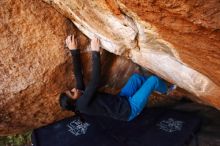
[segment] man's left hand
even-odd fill
[[[65,40],[67,46],[69,49],[70,50],[76,50],[77,48],[77,41],[74,35],[70,35],[66,38],[66,42]]]

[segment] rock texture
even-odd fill
[[[49,5],[41,1],[33,0],[0,0],[0,6],[0,82],[0,135],[5,135],[17,133],[51,123],[64,117],[72,114],[61,110],[58,105],[58,98],[60,93],[65,90],[74,87],[74,78],[72,75],[72,67],[70,54],[68,50],[64,48],[64,40],[67,35],[71,33],[76,34],[79,41],[82,56],[83,68],[85,76],[85,82],[88,83],[91,70],[90,55],[87,50],[89,41],[87,37],[92,37],[95,33],[101,40],[102,46],[105,50],[102,51],[101,59],[102,65],[102,90],[112,93],[117,93],[132,73],[142,68],[125,58],[128,58],[149,70],[169,81],[177,84],[182,88],[194,94],[190,99],[220,108],[220,71],[220,56],[219,7],[219,2],[214,0],[208,4],[201,1],[173,1],[165,0],[161,1],[133,0],[95,0],[91,1],[85,0],[45,0]],[[72,21],[86,36],[79,32],[75,26],[68,20],[64,17],[69,17]],[[152,104],[161,99],[157,96],[154,96]],[[183,95],[184,91],[181,89],[176,95]],[[165,101],[168,102],[168,98],[164,98]],[[54,6],[59,12],[52,7],[50,5]]]
[[[20,132],[61,118],[62,116],[59,111],[60,111],[57,100],[58,94],[69,86],[73,80],[69,66],[71,65],[71,60],[66,51],[64,51],[64,43],[63,41],[66,36],[67,25],[66,24],[66,19],[45,3],[34,0],[20,0],[16,1],[10,0],[1,0],[0,3],[0,60],[0,111],[0,135]]]
[[[82,50],[82,59],[85,76],[85,81],[88,82],[91,69],[90,66],[90,55],[86,49],[89,42],[87,38],[74,27],[71,21],[68,20],[59,13],[54,8],[43,2],[35,0],[20,0],[16,1],[8,0],[2,0],[0,3],[0,53],[0,82],[0,135],[7,135],[15,133],[18,133],[51,123],[64,117],[72,115],[71,113],[61,111],[58,102],[58,98],[60,93],[65,90],[74,87],[74,78],[72,72],[71,58],[68,49],[64,49],[64,41],[67,35],[71,33],[76,34],[79,41],[79,45]],[[134,70],[138,70],[138,66],[124,58],[120,58],[103,50],[101,57],[102,65],[102,79],[103,90],[113,93],[117,92]]]
[[[67,17],[71,19],[80,30],[89,37],[96,35],[101,39],[103,48],[115,54],[125,56],[135,62],[144,67],[149,69],[153,72],[167,80],[174,83],[197,96],[197,98],[191,98],[198,102],[208,104],[220,109],[220,71],[219,73],[220,65],[220,35],[219,28],[220,5],[218,0],[208,3],[201,0],[197,1],[187,1],[157,0],[153,1],[149,0],[97,0],[93,1],[81,0],[44,0],[55,7],[59,11]]]

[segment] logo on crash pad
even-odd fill
[[[79,119],[75,119],[75,120],[71,122],[66,126],[70,129],[68,131],[72,133],[73,135],[77,136],[81,135],[86,134],[87,130],[90,125],[89,123],[83,122]]]
[[[157,125],[160,129],[166,132],[173,133],[171,132],[181,131],[183,126],[184,121],[183,123],[183,121],[179,121],[172,118],[169,118],[169,119],[161,121]]]

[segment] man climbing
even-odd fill
[[[80,52],[77,48],[77,43],[74,35],[71,35],[66,38],[66,44],[71,52],[73,60],[74,69],[74,73],[76,80],[76,87],[71,90],[61,94],[60,97],[60,104],[63,109],[69,110],[86,114],[91,115],[107,116],[116,119],[126,121],[132,120],[139,115],[144,108],[147,103],[149,97],[154,90],[162,94],[167,94],[168,90],[167,86],[163,80],[156,76],[144,76],[137,74],[133,74],[129,79],[125,86],[121,90],[119,94],[115,95],[99,92],[97,90],[99,86],[100,78],[100,42],[97,38],[93,38],[91,41],[92,65],[92,75],[91,80],[86,88],[85,87],[83,81],[83,77],[80,58]],[[173,85],[170,89],[174,90]]]

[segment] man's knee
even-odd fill
[[[155,81],[153,82],[158,82],[160,80],[159,77],[158,77],[154,75],[150,76],[148,80]]]

